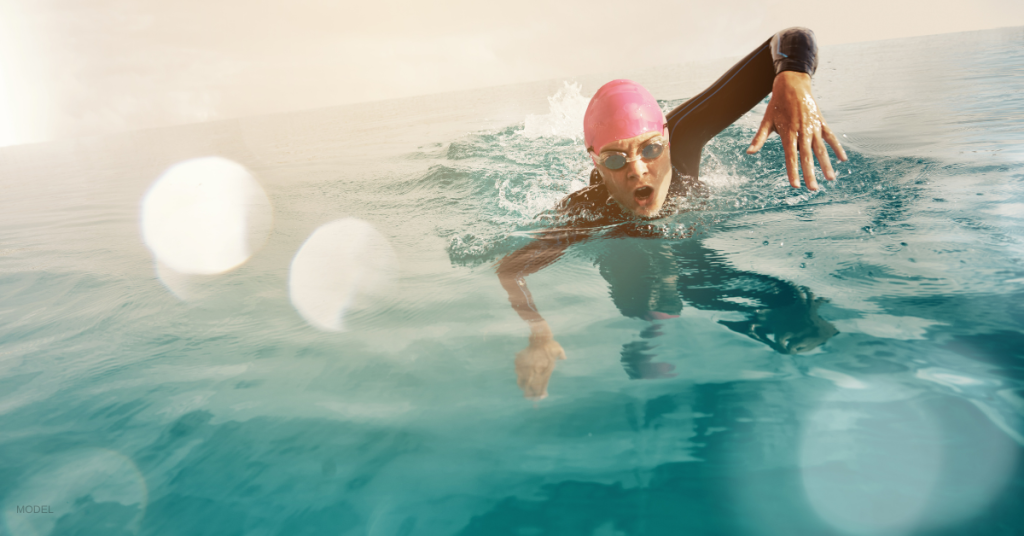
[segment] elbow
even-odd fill
[[[495,271],[499,278],[512,280],[522,278],[522,275],[526,268],[527,262],[525,262],[521,255],[513,254],[505,257],[495,265]]]
[[[517,271],[513,269],[507,262],[500,262],[495,267],[496,274],[503,288],[504,288],[508,291],[518,287],[522,278]]]
[[[494,265],[495,272],[500,279],[506,279],[512,277],[512,272],[507,262],[506,263],[507,258],[499,262]]]

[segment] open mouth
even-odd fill
[[[639,188],[634,191],[634,197],[638,204],[645,205],[650,201],[654,190],[651,186],[644,186]]]

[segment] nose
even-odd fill
[[[638,179],[646,174],[648,170],[647,163],[642,158],[638,158],[637,160],[627,163],[625,169],[627,178],[631,180]]]

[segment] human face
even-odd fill
[[[601,148],[601,157],[611,152],[625,153],[629,159],[636,158],[618,170],[612,170],[600,164],[595,164],[611,196],[623,209],[642,217],[656,216],[661,209],[667,196],[671,173],[671,162],[669,147],[658,157],[652,160],[637,158],[645,146],[656,140],[666,141],[661,132],[648,132],[632,138],[611,142]]]

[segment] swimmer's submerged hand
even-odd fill
[[[553,339],[551,332],[546,329],[546,322],[543,330],[534,330],[530,338],[530,345],[516,355],[515,364],[518,385],[523,392],[525,398],[533,400],[539,400],[547,397],[547,386],[557,361],[566,359],[565,352],[559,343]]]
[[[755,154],[760,150],[771,133],[778,132],[784,148],[788,178],[792,187],[800,188],[799,170],[802,166],[804,183],[811,190],[818,190],[818,185],[814,175],[814,165],[813,156],[817,156],[818,162],[826,179],[832,182],[836,177],[825,144],[830,145],[839,161],[847,161],[847,156],[840,143],[821,115],[811,90],[811,76],[805,73],[793,71],[783,71],[776,76],[773,83],[772,95],[762,122],[746,154]],[[798,155],[800,162],[799,168],[797,162]]]

